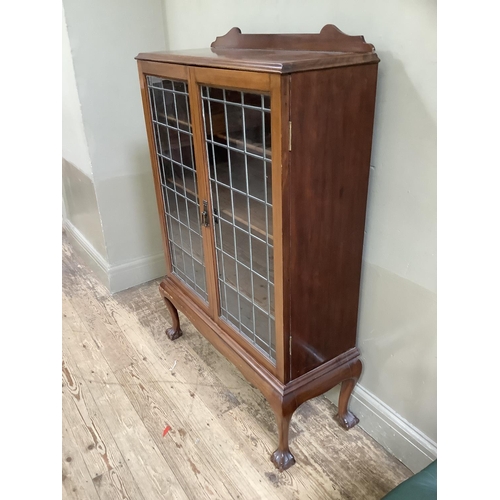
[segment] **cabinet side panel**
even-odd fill
[[[363,241],[372,138],[377,70],[377,64],[372,64],[293,74],[291,82],[291,119],[292,123],[290,189],[290,278],[291,284],[290,317],[292,341],[292,380],[355,346]]]

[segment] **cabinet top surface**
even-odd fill
[[[136,58],[140,60],[209,67],[279,73],[287,73],[332,67],[380,62],[373,45],[366,43],[363,36],[348,36],[332,25],[326,25],[319,34],[242,34],[239,28],[234,28],[222,37],[217,37],[210,48],[189,50],[140,53]]]

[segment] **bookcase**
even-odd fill
[[[217,38],[209,49],[146,53],[137,56],[144,111],[167,269],[159,289],[173,320],[166,333],[173,341],[181,335],[178,310],[265,395],[277,418],[279,445],[270,458],[280,471],[296,463],[288,444],[289,422],[297,406],[341,383],[337,420],[347,430],[359,421],[348,409],[348,401],[362,369],[356,342],[357,315],[378,64],[375,48],[360,36],[348,36],[332,25],[326,25],[319,34],[242,34],[238,27]]]

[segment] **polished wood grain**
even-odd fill
[[[298,377],[355,346],[366,205],[369,174],[377,72],[376,64],[293,74],[291,78],[291,117],[293,128],[290,173],[290,240],[293,246],[290,261],[290,329],[292,333],[292,378]]]
[[[286,85],[282,87],[282,79],[280,75],[270,75],[271,93],[271,123],[272,145],[272,189],[273,211],[273,238],[275,298],[274,296],[275,310],[276,357],[276,375],[281,383],[287,383],[287,359],[286,348],[289,334],[284,327],[284,321],[283,294],[285,293],[283,259],[283,231],[282,227],[283,211],[282,201],[283,185],[283,164],[286,169],[286,148],[282,142],[282,131],[287,122],[286,117],[288,112],[287,103],[283,99],[287,92]]]
[[[355,426],[360,421],[357,417],[349,411],[348,406],[349,400],[353,390],[362,372],[362,363],[358,358],[352,366],[351,374],[350,378],[345,378],[342,382],[339,398],[338,411],[336,418],[340,425],[346,429],[349,429]]]
[[[201,49],[178,51],[142,53],[136,57],[140,60],[242,70],[250,69],[254,72],[275,73],[288,73],[318,69],[372,63],[379,61],[372,44],[366,43],[363,36],[348,36],[333,25],[325,25],[319,34],[242,34],[240,28],[233,28],[225,35],[216,39],[212,44],[210,49]]]
[[[340,356],[311,371],[305,376],[293,383],[288,384],[276,399],[269,400],[275,414],[278,428],[278,447],[271,456],[271,460],[278,470],[283,471],[295,464],[295,458],[289,448],[289,427],[291,418],[298,407],[306,401],[322,394],[339,383],[359,377],[358,368],[359,361],[356,357],[357,353],[355,349],[350,352]],[[347,416],[355,418],[351,413],[344,411],[352,389],[349,385],[350,390],[344,391],[342,402],[343,406],[339,406],[339,413],[341,417],[337,419],[345,429],[349,429],[355,425],[346,425]]]
[[[249,90],[261,92],[270,92],[270,75],[259,73],[252,71],[233,71],[221,69],[203,68],[191,68],[191,71],[197,84],[204,85],[214,86],[228,89]]]
[[[151,119],[151,106],[146,77],[148,75],[147,71],[149,63],[138,61],[139,78],[145,123],[154,185],[155,189],[157,208],[160,220],[160,227],[162,238],[162,242],[165,258],[166,267],[168,273],[172,273],[172,263],[168,241],[166,217],[163,209],[163,205],[159,172],[159,165],[156,151],[152,120]],[[161,65],[164,75],[166,70],[169,75],[169,65]],[[156,72],[160,65],[156,64]],[[182,71],[183,75],[186,72]]]
[[[194,158],[197,172],[198,192],[200,195],[200,213],[203,209],[203,202],[207,203],[208,210],[209,215],[213,213],[209,182],[209,169],[204,138],[204,126],[203,122],[201,98],[199,85],[193,68],[189,68],[188,72],[189,76],[188,84],[188,88],[193,135]],[[207,286],[207,290],[211,315],[213,319],[218,318],[220,309],[220,303],[218,289],[218,283],[214,233],[213,228],[213,218],[209,216],[209,226],[202,225],[201,230],[203,237],[203,246]]]
[[[225,35],[217,38],[211,45],[212,48],[241,49],[253,49],[299,51],[342,52],[374,52],[374,46],[365,42],[364,36],[353,36],[345,34],[335,26],[331,24],[327,24],[321,29],[320,34],[243,34],[238,27],[233,28]]]
[[[172,326],[166,329],[166,334],[170,340],[175,340],[181,336],[182,336],[182,332],[180,327],[180,323],[177,309],[174,306],[170,300],[162,293],[162,289],[160,287],[160,294],[164,300],[164,302],[171,316]]]
[[[356,53],[350,52],[330,52],[271,50],[247,49],[225,49],[211,48],[209,49],[196,49],[164,52],[166,51],[142,53],[136,57],[140,60],[181,65],[184,64],[199,67],[208,67],[235,70],[249,70],[259,73],[273,73],[286,74],[299,71],[307,71],[316,69],[375,63],[379,62],[378,56],[373,52]]]
[[[162,63],[147,61],[138,61],[138,64],[140,72],[148,75],[184,81],[188,81],[189,70],[187,66],[183,65],[174,64]]]
[[[66,242],[63,254],[63,389],[63,498],[154,500],[167,498],[234,499],[297,499],[306,500],[358,498],[378,500],[412,473],[359,428],[346,433],[337,424],[326,425],[336,409],[324,396],[305,402],[293,415],[288,430],[297,465],[278,474],[267,458],[275,446],[276,426],[273,413],[260,392],[245,381],[236,368],[214,349],[181,313],[180,320],[184,336],[172,343],[165,337],[164,326],[170,319],[155,281],[112,295],[99,282]],[[163,429],[170,424],[171,430],[163,437]]]
[[[146,126],[155,191],[162,235],[162,240],[165,257],[168,276],[177,286],[185,288],[185,291],[199,307],[209,309],[211,302],[207,303],[197,294],[172,273],[172,264],[168,239],[168,233],[165,213],[164,211],[158,159],[156,152],[155,141],[151,116],[151,105],[146,78],[149,73],[162,78],[184,81],[189,85],[189,72],[186,67],[167,64],[154,64],[152,68],[148,62],[138,61],[138,67],[143,107]],[[205,176],[197,174],[199,203],[208,196],[203,180]],[[193,135],[193,139],[195,151],[195,165],[198,172],[198,161],[196,157],[197,147],[196,143],[199,133]],[[170,337],[170,332],[176,339],[175,327],[172,326],[173,330],[167,328],[166,332]],[[204,249],[209,249],[205,241],[206,233],[202,229]],[[197,114],[194,118],[193,128],[200,126],[197,122]],[[210,294],[210,276],[207,276],[207,287]],[[207,272],[212,266],[205,263]],[[171,317],[175,323],[175,316]]]

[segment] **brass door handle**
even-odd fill
[[[209,225],[208,210],[208,204],[206,200],[203,200],[203,210],[201,214],[202,221],[202,225],[206,227],[210,226]]]

